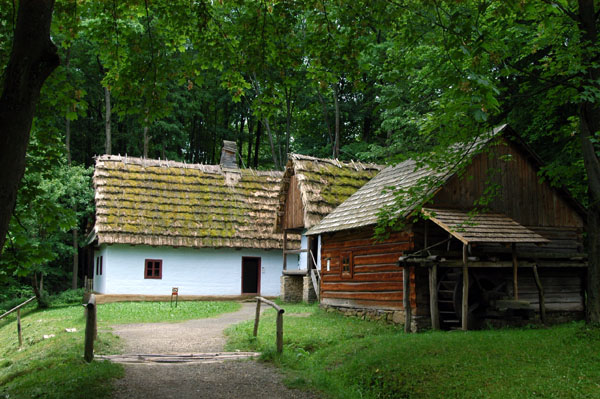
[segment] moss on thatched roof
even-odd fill
[[[224,169],[219,166],[189,164],[105,155],[97,158],[94,176],[96,212],[95,231],[99,244],[136,244],[177,246],[199,248],[220,247],[275,249],[282,248],[282,237],[273,231],[272,223],[278,206],[278,194],[282,173],[257,171],[246,169]]]
[[[291,176],[296,176],[301,196],[304,214],[304,228],[312,227],[377,174],[383,167],[378,165],[353,162],[343,162],[333,159],[323,159],[297,154],[290,154],[287,163],[279,193],[279,203],[276,222],[276,228],[279,232],[282,226],[286,200]]]

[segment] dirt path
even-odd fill
[[[175,398],[179,399],[196,398],[242,398],[249,399],[306,398],[313,399],[318,397],[311,393],[286,388],[281,381],[281,376],[276,369],[253,360],[232,360],[210,363],[189,363],[159,364],[153,363],[125,364],[125,378],[116,381],[114,399],[137,398]],[[146,354],[150,353],[173,354],[182,354],[216,352],[222,351],[226,340],[223,332],[228,326],[253,318],[256,305],[252,303],[244,303],[239,311],[208,319],[192,320],[180,323],[155,323],[120,325],[114,326],[114,333],[122,338],[124,345],[124,354]]]

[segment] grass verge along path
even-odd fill
[[[582,323],[572,323],[549,328],[509,329],[463,332],[428,332],[416,334],[405,334],[397,327],[370,322],[326,312],[315,306],[291,305],[284,304],[284,355],[278,356],[275,351],[275,313],[267,310],[261,320],[257,340],[252,335],[253,324],[249,322],[229,329],[228,347],[263,352],[263,358],[281,367],[288,374],[287,383],[292,386],[316,388],[332,398],[523,398],[600,398],[600,329],[588,327]]]
[[[83,361],[83,348],[85,324],[83,307],[79,304],[66,304],[44,310],[37,310],[33,306],[22,313],[23,348],[19,350],[18,345],[15,316],[11,315],[0,321],[0,398],[56,398],[64,399],[85,397],[86,399],[105,398],[109,396],[112,385],[110,381],[123,375],[123,369],[121,365],[105,361],[93,361],[90,365]],[[111,324],[176,321],[212,317],[222,313],[236,311],[240,305],[233,302],[180,302],[177,308],[171,308],[168,303],[147,303],[130,302],[98,305],[98,338],[95,344],[95,353],[115,353],[120,346],[118,339],[107,330]],[[76,332],[66,332],[66,328],[76,328]],[[44,335],[53,336],[44,340]]]

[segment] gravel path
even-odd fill
[[[196,398],[246,398],[274,399],[281,398],[313,399],[318,397],[311,393],[287,388],[281,382],[281,376],[275,368],[252,360],[232,361],[212,363],[193,363],[157,364],[153,363],[125,364],[125,378],[116,381],[113,398],[118,399],[145,398],[175,398],[179,399]],[[180,323],[154,323],[119,325],[113,326],[114,333],[123,339],[125,354],[146,354],[150,353],[173,354],[184,354],[222,351],[226,340],[223,331],[231,325],[253,318],[256,306],[254,303],[244,303],[238,312],[224,314],[214,318],[187,321]]]

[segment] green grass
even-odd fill
[[[279,357],[275,352],[275,322],[273,310],[263,316],[257,340],[252,337],[252,322],[229,328],[229,349],[252,350],[262,351],[264,359],[275,363],[287,373],[287,384],[296,387],[317,389],[332,398],[600,398],[600,329],[590,328],[581,323],[571,323],[550,328],[510,329],[463,332],[428,332],[408,335],[395,327],[325,312],[313,306],[283,305],[286,310],[284,318],[284,353]],[[289,308],[297,312],[312,312],[310,317],[294,317]]]
[[[122,302],[103,304],[98,306],[98,319],[101,323],[106,324],[146,323],[159,322],[176,322],[186,320],[213,317],[223,313],[232,312],[239,310],[241,304],[235,302],[219,301],[180,301],[177,306],[171,306],[169,302]]]
[[[123,366],[105,361],[93,361],[90,365],[83,361],[83,348],[85,324],[83,307],[79,304],[69,305],[59,301],[62,305],[43,310],[37,310],[33,304],[22,312],[23,349],[18,349],[16,318],[14,313],[0,321],[0,398],[83,398],[90,399],[110,397],[111,380],[123,376]],[[232,302],[180,302],[177,308],[171,308],[168,303],[157,303],[128,302],[98,305],[98,338],[95,344],[95,352],[104,354],[118,352],[120,345],[119,339],[110,333],[110,324],[171,321],[170,322],[209,317],[239,309],[240,305]],[[65,328],[76,328],[78,332],[70,333],[66,332]],[[43,339],[43,335],[55,334],[53,338]]]

